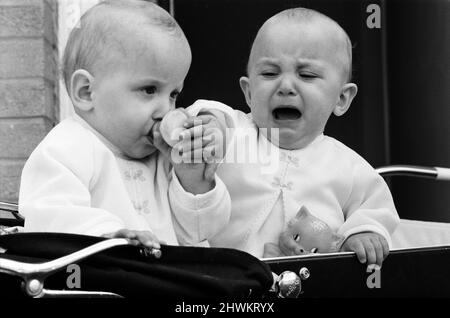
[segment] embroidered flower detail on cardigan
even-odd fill
[[[272,183],[273,186],[278,187],[285,188],[289,190],[292,190],[293,182],[289,182],[285,183],[278,177],[274,177],[274,181]]]
[[[140,214],[149,214],[150,212],[149,206],[149,202],[150,201],[146,200],[142,202],[137,202],[133,200],[132,201],[133,205],[136,211]]]
[[[139,170],[125,171],[124,173],[126,181],[127,180],[137,180],[142,182],[146,181],[145,177],[143,175],[143,170],[141,169],[137,169]]]
[[[288,163],[291,164],[296,167],[299,167],[299,158],[296,157],[285,153],[286,152],[281,152],[281,156],[280,160]]]

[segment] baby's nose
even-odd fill
[[[277,94],[278,93],[280,95],[296,95],[296,93],[294,81],[290,76],[285,76],[281,78],[280,81]]]
[[[152,119],[155,120],[162,120],[162,119],[171,109],[171,105],[170,101],[166,101],[162,99],[158,101],[158,103],[154,106],[156,106],[154,111],[152,115]]]

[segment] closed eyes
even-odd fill
[[[278,73],[276,72],[268,71],[264,71],[266,72],[261,72],[261,75],[265,77],[273,77],[278,75]]]
[[[303,78],[309,79],[313,79],[318,77],[317,74],[310,73],[306,73],[302,72],[298,74]]]

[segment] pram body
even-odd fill
[[[381,270],[369,269],[358,262],[354,253],[317,254],[259,260],[243,252],[227,249],[163,246],[161,262],[150,258],[140,248],[128,245],[125,239],[103,240],[99,238],[74,236],[65,234],[21,233],[0,236],[0,296],[5,297],[21,297],[25,296],[40,297],[120,297],[160,296],[221,297],[227,296],[242,297],[273,297],[282,287],[280,277],[287,271],[297,277],[288,282],[288,289],[295,287],[294,296],[313,297],[450,297],[450,224],[402,219],[400,225],[392,237],[393,247]],[[392,166],[378,169],[381,175],[403,174],[450,181],[450,169],[407,166]],[[19,225],[22,221],[14,204],[1,204],[1,224],[8,226]],[[67,283],[71,274],[67,269],[70,264],[79,264],[84,278],[81,288],[70,288]],[[5,213],[11,214],[6,219]],[[35,264],[46,264],[40,267]]]

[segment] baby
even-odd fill
[[[173,18],[161,8],[147,1],[128,0],[124,1],[103,1],[86,12],[71,33],[64,53],[63,70],[66,87],[75,108],[75,115],[62,121],[51,131],[32,153],[23,169],[19,199],[19,210],[25,217],[25,231],[63,232],[111,237],[124,237],[153,248],[159,248],[161,242],[169,244],[199,244],[214,235],[229,221],[230,199],[224,184],[212,174],[204,176],[208,165],[201,163],[171,162],[170,147],[162,138],[158,128],[164,116],[174,108],[191,63],[191,51],[183,32]],[[184,112],[191,129],[205,127],[193,124],[199,111],[188,110]],[[213,125],[213,120],[204,121],[205,126]]]
[[[225,112],[235,128],[224,162],[219,167],[217,172],[227,186],[232,200],[231,220],[224,230],[210,240],[211,245],[236,248],[263,258],[265,244],[278,244],[280,235],[303,206],[319,221],[331,229],[337,239],[327,234],[333,247],[326,251],[355,251],[360,262],[380,265],[389,252],[390,235],[394,230],[399,220],[390,192],[385,182],[363,158],[340,142],[322,133],[331,114],[341,116],[347,111],[357,92],[357,85],[351,82],[351,43],[345,31],[333,20],[319,12],[302,8],[284,10],[267,20],[259,30],[253,44],[248,63],[247,76],[240,79],[240,85],[251,111],[248,115],[212,101],[198,101],[193,107],[207,107]],[[319,246],[311,247],[306,251],[298,248],[297,241],[302,240],[297,233],[288,238],[283,235],[284,252],[288,255],[316,251]],[[249,158],[256,153],[258,160],[244,162],[238,159]],[[248,156],[241,156],[243,149],[248,152]]]

